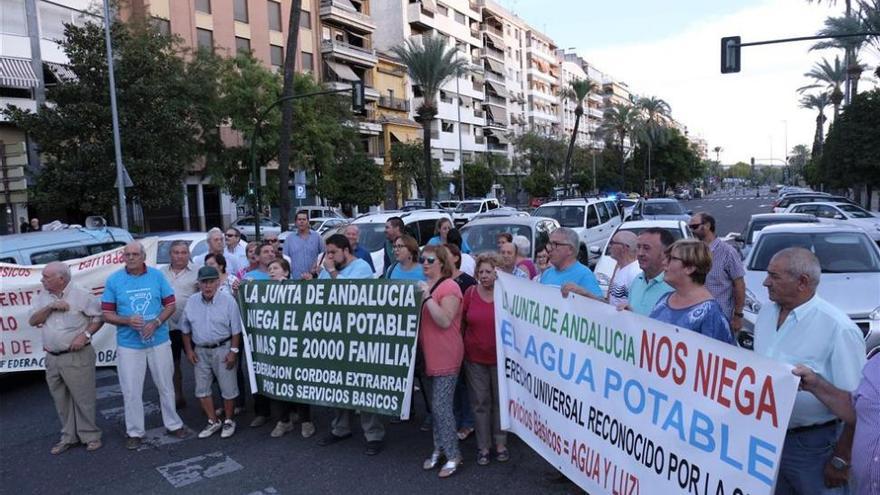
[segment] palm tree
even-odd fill
[[[570,85],[561,92],[561,96],[565,99],[573,100],[576,102],[575,115],[576,117],[564,165],[564,175],[566,195],[568,195],[571,181],[571,162],[572,154],[574,149],[580,121],[584,111],[583,104],[584,99],[592,92],[598,89],[598,85],[588,79],[576,79],[571,81]]]
[[[443,37],[433,36],[422,36],[420,41],[409,39],[402,45],[392,48],[392,52],[396,54],[406,66],[413,85],[420,88],[423,98],[416,111],[418,119],[423,127],[423,154],[426,180],[425,191],[426,208],[430,208],[433,202],[431,142],[431,125],[438,112],[436,101],[442,86],[453,78],[470,72],[469,64],[464,58],[460,58],[456,49],[447,45]]]
[[[646,158],[646,176],[649,189],[651,182],[651,167],[652,153],[654,145],[664,143],[668,136],[668,130],[664,118],[670,117],[671,111],[671,106],[664,100],[659,98],[653,97],[642,97],[637,100],[637,106],[640,110],[642,114],[637,130],[638,139],[648,145],[648,152]]]
[[[834,107],[834,115],[836,120],[839,114],[840,105],[843,99],[843,94],[841,87],[846,81],[846,70],[839,56],[835,56],[833,63],[824,58],[819,62],[817,62],[811,70],[803,75],[814,79],[815,83],[796,89],[800,94],[808,90],[820,88],[826,89],[829,95],[830,101]]]
[[[634,130],[638,116],[638,109],[634,106],[617,103],[610,108],[606,109],[603,117],[603,121],[600,127],[600,133],[604,135],[608,141],[612,142],[616,140],[617,142],[620,161],[620,188],[623,192],[625,185],[625,141],[627,136],[631,135]]]
[[[833,48],[840,48],[845,50],[845,60],[847,80],[848,84],[844,85],[844,101],[848,104],[857,92],[858,80],[864,68],[857,60],[858,50],[868,42],[868,36],[851,36],[844,38],[834,38],[818,42],[812,46],[810,50]],[[825,20],[825,27],[818,32],[818,36],[837,36],[865,32],[865,28],[860,17],[851,13],[851,8],[848,4],[846,15],[839,17],[830,17]]]
[[[720,166],[720,152],[723,151],[723,148],[719,146],[717,146],[713,148],[713,150],[716,154],[716,161]]]
[[[862,22],[865,31],[876,33],[880,33],[880,0],[859,0],[860,15]],[[869,37],[868,41],[880,52],[880,35],[874,35]],[[873,74],[880,78],[880,63]]]
[[[811,156],[814,160],[821,154],[824,141],[824,125],[826,118],[824,114],[824,109],[829,105],[829,98],[827,93],[821,93],[817,94],[808,94],[803,96],[800,101],[801,108],[813,109],[819,111],[816,120],[816,128]]]

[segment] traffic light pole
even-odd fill
[[[741,59],[740,52],[742,47],[815,40],[823,39],[876,36],[880,36],[880,32],[870,32],[865,32],[836,35],[822,35],[808,36],[752,42],[742,43],[740,36],[723,37],[721,40],[721,73],[733,73],[740,72],[741,64]]]
[[[251,178],[248,189],[248,194],[251,195],[255,222],[255,240],[260,240],[261,188],[258,178],[256,162],[256,143],[259,139],[263,122],[271,111],[285,101],[331,94],[352,93],[352,106],[356,113],[363,110],[364,105],[363,88],[363,81],[354,81],[351,88],[333,90],[329,90],[283,97],[276,100],[259,114],[250,138],[250,174]]]

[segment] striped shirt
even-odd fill
[[[880,352],[869,359],[862,372],[862,381],[852,396],[857,418],[853,443],[852,452],[859,454],[852,456],[852,473],[857,483],[858,495],[864,495],[880,493]]]
[[[734,307],[733,281],[744,277],[745,273],[741,257],[734,247],[717,237],[709,246],[712,256],[712,264],[711,269],[707,276],[705,286],[719,304],[724,314],[728,320],[732,320]]]
[[[302,272],[310,272],[318,255],[324,251],[325,247],[324,241],[317,232],[310,230],[304,239],[298,231],[292,233],[285,239],[283,250],[284,255],[290,258],[291,271],[290,269],[291,280],[300,280]]]

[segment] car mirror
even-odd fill
[[[833,218],[835,219],[842,220],[846,218],[841,214],[837,213],[839,214],[835,214]]]
[[[743,244],[745,244],[745,238],[740,234],[736,234],[733,238],[735,242]]]
[[[590,253],[593,254],[600,254],[600,248],[597,246],[591,246],[589,249]]]

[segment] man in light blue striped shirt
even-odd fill
[[[314,278],[313,270],[317,256],[325,250],[324,241],[318,233],[310,229],[308,213],[303,210],[297,212],[295,216],[295,222],[297,229],[286,238],[282,252],[289,258],[291,267],[290,274],[292,280],[310,279]]]

